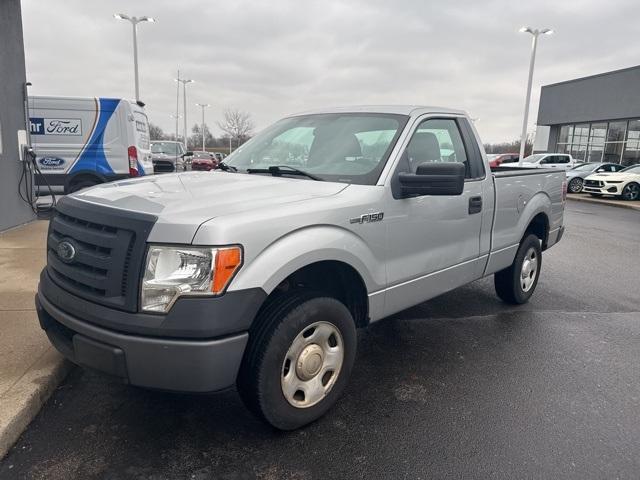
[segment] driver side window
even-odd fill
[[[469,175],[468,160],[461,134],[455,119],[427,119],[420,124],[414,133],[403,155],[406,166],[405,170],[411,173],[415,173],[418,165],[425,163],[459,162],[466,164],[467,176]]]

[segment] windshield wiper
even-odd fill
[[[218,168],[224,171],[228,171],[237,172],[238,170],[235,166],[229,165],[224,162],[225,161],[220,161],[218,164]]]
[[[273,176],[292,175],[297,175],[302,176],[318,181],[324,181],[324,179],[312,174],[302,170],[286,165],[274,165],[267,168],[246,169],[248,174],[257,173],[268,173]]]

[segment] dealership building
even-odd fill
[[[576,160],[595,162],[603,161],[630,165],[640,163],[640,66],[624,69],[544,86],[542,87],[537,121],[538,129],[535,150],[562,153],[570,153]]]

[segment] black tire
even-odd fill
[[[513,304],[522,304],[527,302],[534,292],[537,285],[541,269],[542,263],[540,240],[536,235],[528,234],[521,242],[513,262],[511,266],[494,274],[494,285],[498,297],[506,303]],[[522,278],[523,261],[532,248],[537,260],[537,266],[531,286],[526,291],[523,287]]]
[[[628,201],[634,201],[640,199],[640,185],[635,182],[631,182],[624,187],[622,193],[622,199]]]
[[[570,193],[579,193],[582,191],[583,185],[583,179],[579,177],[575,177],[569,182],[568,187]]]
[[[73,183],[69,186],[67,194],[68,193],[74,193],[79,191],[99,184],[100,183],[94,180],[82,180],[75,183]]]
[[[590,193],[590,195],[594,197],[599,198],[603,196],[603,194],[594,193]]]
[[[281,430],[294,430],[314,421],[326,413],[337,400],[346,386],[355,360],[357,341],[355,323],[348,309],[340,301],[317,292],[298,291],[289,293],[270,299],[256,319],[249,333],[249,340],[237,380],[238,390],[246,406],[259,417],[274,427]],[[319,321],[329,322],[338,329],[342,337],[344,349],[344,357],[340,371],[331,388],[319,402],[305,408],[294,407],[285,397],[281,383],[286,353],[294,340],[307,327]]]

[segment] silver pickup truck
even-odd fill
[[[564,171],[499,167],[491,172],[477,133],[465,113],[438,107],[384,107],[333,109],[290,116],[269,127],[232,154],[219,170],[155,176],[98,186],[61,199],[49,226],[46,268],[42,271],[36,302],[41,325],[57,349],[74,362],[121,378],[132,385],[173,391],[210,392],[236,385],[247,407],[278,429],[295,429],[320,417],[334,404],[348,382],[356,354],[356,329],[480,278],[494,275],[496,294],[508,304],[524,304],[534,292],[541,272],[542,253],[562,238],[566,185]]]

